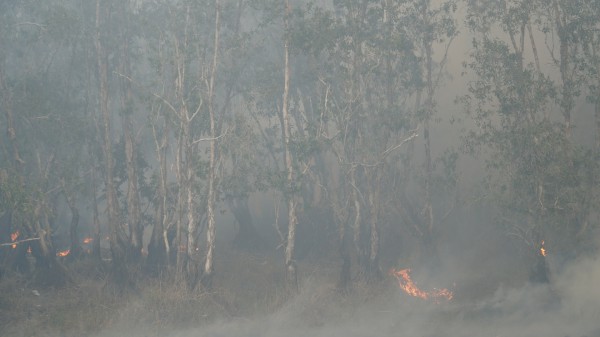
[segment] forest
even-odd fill
[[[2,0],[0,8],[0,336],[308,336],[599,336],[600,282],[600,92],[600,1],[586,0]]]

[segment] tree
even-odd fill
[[[133,32],[131,27],[133,18],[130,14],[130,8],[131,4],[127,1],[123,1],[120,4],[120,45],[121,52],[119,69],[120,75],[120,107],[121,122],[123,137],[127,179],[127,195],[126,199],[127,211],[127,222],[129,242],[128,245],[127,258],[136,265],[139,262],[143,247],[143,231],[139,185],[138,149],[137,144],[132,117],[135,117],[134,112],[135,105],[130,78],[132,74],[130,45],[133,38]]]
[[[548,2],[470,2],[468,24],[475,36],[472,61],[467,65],[477,77],[469,85],[470,94],[463,99],[478,127],[467,136],[468,149],[484,148],[488,156],[487,166],[491,173],[488,178],[488,187],[502,214],[501,220],[512,234],[522,239],[529,247],[529,256],[538,255],[542,239],[555,253],[565,253],[577,246],[576,232],[586,227],[587,219],[590,215],[590,188],[595,185],[593,177],[596,165],[589,153],[590,149],[573,141],[571,115],[575,101],[578,97],[578,83],[583,81],[576,65],[580,48],[573,27],[577,27],[577,16],[569,13],[573,8],[570,3],[556,1]],[[535,41],[539,33],[546,34],[547,52],[542,54]],[[562,117],[562,123],[553,118],[558,111]],[[553,44],[558,44],[558,56],[554,54]],[[550,67],[541,60],[553,60]],[[555,101],[558,109],[552,110]],[[558,32],[555,39],[551,32]]]
[[[81,105],[79,99],[74,93],[82,79],[68,60],[67,55],[77,55],[80,47],[79,40],[66,32],[77,31],[78,24],[74,8],[66,4],[51,6],[40,5],[23,17],[25,23],[11,25],[20,34],[11,34],[16,39],[6,41],[8,48],[4,60],[19,66],[9,73],[2,72],[2,88],[8,103],[6,110],[12,148],[18,171],[3,171],[18,185],[5,185],[4,197],[10,206],[10,218],[8,222],[15,225],[13,234],[28,242],[17,249],[23,258],[29,249],[36,262],[33,277],[35,281],[48,285],[59,286],[72,283],[68,269],[56,255],[61,241],[54,233],[62,229],[57,221],[61,198],[63,195],[72,213],[70,229],[70,244],[73,258],[77,255],[78,206],[72,201],[78,190],[82,148],[80,141],[83,119],[79,116]],[[26,60],[16,56],[26,50],[34,51]],[[22,133],[22,138],[12,137]],[[36,39],[21,39],[27,36]],[[5,70],[3,62],[0,69]]]
[[[112,261],[111,281],[121,290],[133,286],[126,263],[127,245],[128,240],[123,228],[120,208],[114,181],[114,168],[112,134],[111,128],[112,116],[110,109],[110,100],[108,62],[108,56],[105,48],[109,15],[110,7],[108,3],[103,4],[98,0],[96,4],[96,25],[95,48],[98,72],[99,108],[103,141],[102,148],[104,167],[104,181],[106,192],[107,209],[108,215],[109,238]]]
[[[215,97],[215,85],[219,54],[220,22],[221,9],[219,0],[215,0],[215,12],[214,35],[213,54],[208,85],[208,108],[210,129],[209,150],[208,184],[207,199],[207,238],[206,240],[207,248],[203,273],[203,282],[205,286],[211,286],[214,270],[214,255],[216,234],[215,211],[215,206],[217,195],[216,187],[217,173],[217,163],[219,159],[217,157],[217,140],[219,136],[217,133],[217,122],[216,109],[214,101]]]
[[[433,162],[431,151],[431,124],[436,112],[436,94],[443,76],[450,46],[458,33],[454,17],[457,6],[453,1],[444,2],[437,7],[432,6],[431,1],[418,1],[408,5],[406,18],[414,20],[407,24],[407,29],[416,47],[416,55],[419,59],[420,73],[417,82],[416,104],[418,120],[422,121],[423,127],[423,141],[425,158],[424,169],[424,203],[423,207],[424,221],[422,228],[423,240],[428,251],[435,251],[437,245],[433,244],[434,238],[434,226],[435,222],[432,196],[434,187]],[[444,52],[438,60],[434,60],[434,49],[440,49]]]

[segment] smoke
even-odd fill
[[[550,258],[549,264],[553,270],[550,284],[528,284],[515,288],[502,287],[486,298],[476,300],[456,298],[450,301],[439,303],[414,298],[402,293],[392,277],[385,288],[367,291],[370,293],[359,298],[341,296],[330,287],[316,280],[306,282],[300,294],[274,313],[252,318],[230,318],[201,327],[159,333],[163,336],[184,337],[198,336],[215,337],[238,337],[369,336],[441,337],[499,336],[589,337],[600,336],[600,258],[596,256],[577,260],[557,271]],[[129,336],[155,336],[148,330],[143,332],[137,327]],[[123,330],[104,331],[96,337],[123,335]]]
[[[338,320],[334,319],[320,327],[305,327],[298,321],[299,309],[307,310],[301,303],[295,302],[280,312],[264,319],[253,322],[240,321],[232,323],[224,323],[195,331],[190,335],[209,336],[390,336],[464,336],[554,336],[558,337],[571,336],[600,336],[600,291],[597,286],[600,282],[600,260],[596,257],[581,260],[564,269],[550,284],[528,284],[518,289],[500,289],[490,298],[474,303],[433,303],[410,297],[398,292],[390,300],[366,304],[358,308],[352,308],[351,318]],[[184,332],[176,336],[190,336]]]

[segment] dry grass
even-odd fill
[[[120,305],[120,300],[103,296],[101,288],[101,281],[86,280],[75,286],[59,289],[40,289],[28,283],[26,279],[18,276],[11,276],[0,283],[1,298],[0,303],[0,312],[2,331],[8,336],[81,336],[93,331],[107,324],[114,316],[114,309]]]
[[[102,331],[123,331],[123,329],[145,327],[144,336],[161,336],[174,329],[186,329],[205,325],[222,320],[249,319],[287,311],[301,322],[310,326],[319,326],[332,321],[346,319],[353,314],[352,309],[372,300],[378,300],[385,292],[386,283],[375,285],[355,285],[351,296],[340,294],[335,287],[335,279],[338,269],[335,264],[308,262],[300,265],[302,287],[300,296],[290,297],[284,288],[283,262],[279,256],[255,255],[229,250],[218,255],[214,286],[210,291],[199,289],[190,292],[183,282],[179,282],[167,272],[161,277],[153,278],[141,275],[137,280],[138,292],[118,295],[103,290],[107,274],[92,261],[82,261],[70,266],[74,272],[77,285],[61,289],[38,289],[25,278],[17,275],[6,277],[0,282],[0,330],[3,336],[84,336],[95,335]]]
[[[157,335],[174,327],[181,328],[196,326],[220,319],[228,319],[262,314],[274,311],[284,303],[282,268],[274,257],[251,255],[233,251],[220,254],[213,288],[209,291],[200,288],[190,292],[183,282],[179,282],[167,272],[155,279],[140,274],[137,281],[139,292],[123,294],[115,294],[104,290],[107,273],[92,261],[81,261],[69,266],[76,280],[77,285],[60,289],[38,288],[27,277],[20,275],[5,276],[0,282],[0,331],[3,336],[84,336],[122,325],[150,327]]]

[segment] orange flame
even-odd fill
[[[83,239],[83,243],[86,244],[88,244],[92,242],[93,240],[93,238],[91,237],[87,237]]]
[[[412,280],[410,276],[410,269],[405,269],[399,270],[391,269],[389,274],[395,277],[398,281],[399,287],[406,293],[412,296],[421,298],[425,300],[432,299],[437,302],[441,299],[451,300],[454,296],[453,292],[445,288],[439,289],[434,288],[434,290],[429,292],[424,291],[418,288],[416,284]]]
[[[32,253],[32,249],[30,245],[27,250],[27,253],[30,254]]]
[[[11,242],[15,242],[19,236],[20,234],[20,232],[18,230],[13,233],[12,232],[10,236],[11,238]],[[10,246],[13,248],[14,250],[17,246],[17,244],[14,244]]]
[[[547,255],[546,249],[545,249],[544,245],[545,241],[543,239],[541,243],[540,254],[544,257],[548,256]]]
[[[70,253],[70,249],[68,249],[66,250],[57,252],[56,255],[56,256],[60,257],[64,257],[68,255]]]

